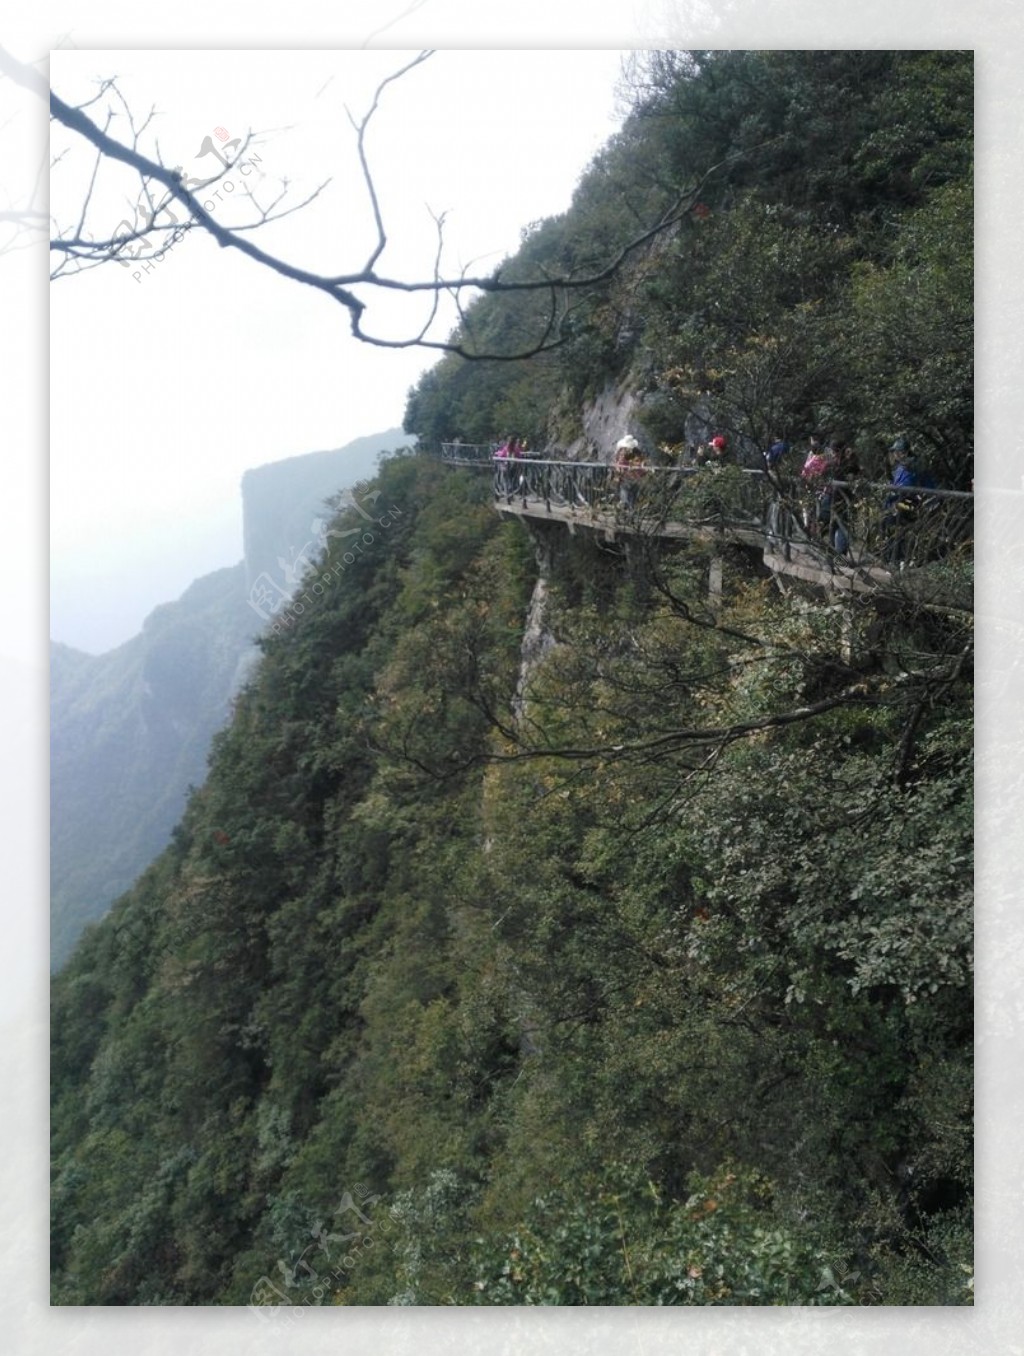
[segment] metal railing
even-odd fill
[[[456,464],[478,464],[490,462],[499,444],[475,444],[463,443],[457,439],[453,441],[441,443],[441,459]]]
[[[784,478],[758,468],[639,466],[623,468],[607,463],[550,460],[531,456],[495,459],[493,445],[442,444],[442,458],[454,464],[492,467],[494,500],[525,512],[536,511],[654,535],[672,535],[700,530],[729,534],[762,543],[766,555],[792,561],[796,553],[824,564],[894,572],[941,563],[968,566],[973,562],[973,494],[935,488],[902,488],[870,481],[823,481],[812,487],[799,478]]]
[[[797,548],[852,565],[881,569],[890,573],[939,564],[968,567],[973,564],[974,524],[974,496],[970,493],[923,487],[898,487],[866,481],[830,481],[813,491],[798,483],[779,481],[775,486],[765,516],[766,551],[780,550],[787,560]]]

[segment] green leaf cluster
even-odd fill
[[[53,987],[54,1302],[87,1304],[246,1303],[263,1277],[296,1303],[718,1303],[953,1302],[970,1247],[970,681],[948,662],[964,635],[925,630],[901,632],[918,668],[891,672],[893,648],[853,669],[838,657],[840,620],[830,609],[775,597],[733,565],[717,609],[708,608],[700,550],[644,562],[577,538],[550,577],[544,623],[551,643],[524,669],[519,645],[535,568],[523,530],[492,513],[486,479],[410,455],[385,462],[376,487],[390,523],[354,568],[273,638],[169,849],[84,941]],[[341,1205],[359,1186],[390,1212],[374,1243],[340,1255]],[[720,1183],[730,1173],[728,1206],[694,1217],[694,1181]],[[817,717],[774,723],[817,702]]]
[[[674,447],[723,430],[752,459],[775,439],[838,436],[856,444],[864,472],[887,480],[884,452],[897,433],[909,435],[934,476],[948,488],[968,488],[972,477],[973,60],[969,51],[741,52],[653,52],[637,56],[624,93],[632,110],[581,178],[567,213],[532,230],[519,253],[499,270],[502,279],[583,278],[601,271],[659,220],[672,224],[631,250],[612,277],[561,296],[552,350],[526,363],[446,358],[410,392],[405,424],[429,446],[457,435],[478,443],[514,432],[554,452],[583,437],[582,409],[597,395],[627,390],[642,397],[637,415],[654,444]],[[482,294],[469,308],[458,338],[475,342],[477,352],[514,353],[541,336],[552,312],[546,292]]]
[[[371,542],[350,562],[338,536],[304,582],[307,601],[278,625],[168,849],[80,945],[53,987],[53,1301],[58,1304],[959,1304],[971,1302],[971,618],[896,594],[880,603],[779,590],[715,535],[730,469],[696,487],[709,539],[663,549],[579,533],[540,538],[493,512],[489,478],[410,453],[389,458],[357,498],[376,507]],[[665,53],[637,68],[637,113],[579,189],[590,235],[560,223],[530,233],[525,248],[596,250],[713,155],[729,162],[706,219],[689,224],[579,316],[590,353],[567,386],[572,347],[528,367],[442,363],[411,398],[446,437],[458,407],[491,428],[501,401],[572,402],[602,372],[641,361],[681,400],[698,356],[718,410],[741,410],[750,436],[823,400],[869,434],[908,412],[912,342],[884,386],[880,364],[900,332],[933,344],[929,379],[945,383],[944,447],[962,416],[949,357],[927,319],[942,305],[961,318],[965,272],[950,242],[962,227],[965,58],[956,53]],[[881,385],[858,406],[845,375],[872,371]],[[836,361],[843,325],[856,311],[865,333]],[[333,529],[370,526],[356,509],[340,509]],[[709,598],[711,555],[719,554],[724,586]],[[503,323],[487,297],[473,323]],[[897,294],[917,298],[900,330]]]

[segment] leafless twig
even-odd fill
[[[433,267],[423,277],[408,279],[377,271],[389,241],[367,149],[367,135],[387,88],[430,59],[431,51],[421,52],[379,83],[366,113],[358,119],[350,115],[376,237],[362,267],[330,274],[313,271],[263,248],[252,238],[257,228],[308,206],[323,190],[325,183],[297,204],[283,207],[284,191],[265,209],[248,193],[257,210],[253,220],[231,226],[213,216],[208,198],[201,200],[195,189],[209,190],[217,181],[186,180],[180,168],[169,168],[158,155],[146,155],[139,144],[155,118],[154,108],[138,123],[113,79],[103,81],[95,97],[80,105],[70,105],[48,89],[39,71],[16,61],[0,48],[0,71],[48,100],[53,119],[89,145],[97,155],[97,164],[75,229],[55,234],[50,246],[60,258],[53,271],[56,277],[114,261],[124,266],[160,255],[183,231],[202,230],[224,247],[234,249],[280,276],[322,292],[347,312],[351,333],[361,342],[389,349],[419,348],[457,354],[465,358],[524,359],[560,346],[568,336],[567,325],[578,299],[613,280],[626,263],[682,220],[698,200],[706,182],[729,162],[713,167],[686,189],[652,222],[588,272],[553,275],[541,268],[532,276],[509,279],[500,267],[488,275],[464,271],[449,277],[442,268],[444,214],[435,216],[438,241]],[[546,304],[530,318],[532,327],[518,345],[502,350],[474,345],[469,334],[467,300],[481,293],[533,294],[545,294]],[[120,229],[96,237],[85,225],[99,166],[107,162],[125,165],[139,176],[139,212]],[[427,294],[431,300],[426,319],[405,336],[387,337],[368,326],[368,297],[396,291],[412,296]],[[461,329],[449,339],[430,338],[442,295],[455,299]],[[110,117],[102,124],[86,112],[104,96],[113,102],[130,131],[128,139],[114,137]],[[173,218],[175,202],[188,211],[184,223]],[[224,164],[223,175],[237,163],[239,156]],[[143,252],[147,242],[155,246],[150,254]]]

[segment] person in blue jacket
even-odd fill
[[[891,484],[894,488],[885,496],[882,524],[885,536],[884,559],[888,565],[903,569],[907,562],[907,531],[918,515],[922,496],[914,492],[919,488],[934,488],[934,483],[931,477],[920,469],[906,437],[901,436],[896,438],[890,448]]]

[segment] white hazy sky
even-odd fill
[[[193,578],[241,558],[240,476],[246,468],[401,425],[407,391],[437,354],[371,348],[351,338],[347,312],[318,292],[277,276],[196,232],[148,271],[111,264],[63,279],[51,288],[51,635],[95,653],[131,637],[154,605],[178,595]],[[616,88],[623,53],[613,50],[439,51],[385,90],[366,142],[390,242],[377,268],[405,280],[429,276],[436,241],[433,216],[444,212],[447,273],[486,272],[518,246],[522,226],[567,208],[580,173],[615,129]],[[151,129],[165,161],[205,180],[217,167],[196,157],[204,137],[223,127],[232,137],[255,133],[259,164],[227,176],[238,192],[262,173],[255,192],[267,203],[286,178],[293,203],[330,178],[316,202],[255,236],[258,242],[295,264],[334,274],[359,269],[374,245],[373,222],[346,108],[361,117],[379,81],[416,55],[414,51],[62,51],[51,57],[51,83],[66,102],[83,102],[112,74],[136,116],[157,108]],[[51,211],[61,223],[75,222],[93,158],[56,128],[53,149],[71,148],[51,175]],[[92,209],[93,232],[114,234],[120,221],[133,220],[139,185],[131,172],[112,167],[98,178]],[[391,338],[416,332],[426,302],[386,296],[371,305],[366,327]],[[223,193],[214,214],[240,213],[243,204]],[[126,135],[123,117],[110,130]]]

